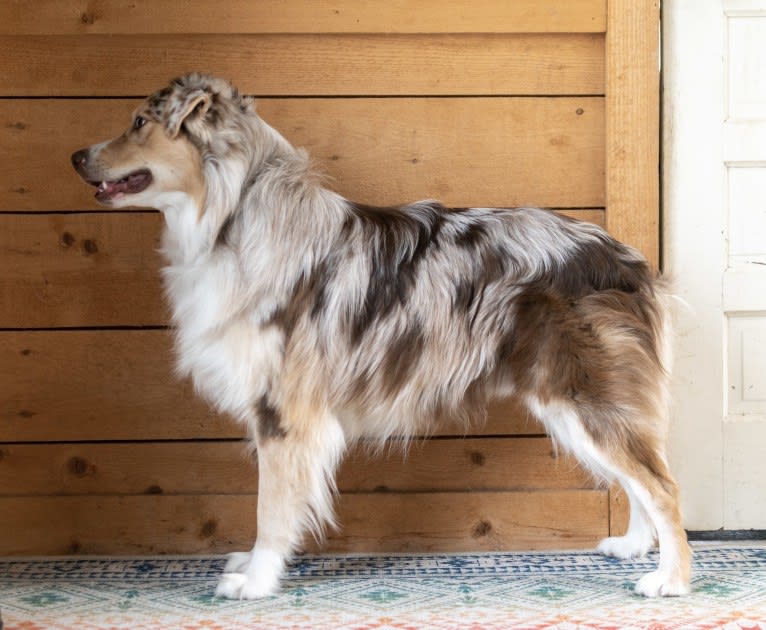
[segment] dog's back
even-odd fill
[[[362,424],[348,431],[385,436],[425,431],[433,419],[481,417],[487,398],[516,392],[524,398],[566,399],[576,390],[580,404],[603,395],[596,391],[610,374],[603,357],[625,354],[632,339],[638,341],[643,359],[636,370],[662,382],[663,313],[649,266],[638,253],[616,242],[595,226],[575,222],[538,209],[446,209],[431,201],[393,209],[377,209],[346,203],[332,209],[337,215],[325,256],[300,278],[272,322],[284,329],[288,349],[315,366],[304,378],[321,380],[314,387],[326,393],[328,405],[341,416]],[[624,349],[604,347],[614,323],[627,327]],[[569,348],[576,349],[574,362],[564,371],[561,361]],[[618,388],[624,398],[630,387]]]

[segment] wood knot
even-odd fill
[[[486,536],[492,531],[492,526],[490,522],[486,520],[481,520],[473,527],[472,531],[472,535],[474,538],[478,538]]]
[[[483,466],[486,461],[485,455],[478,451],[474,451],[470,453],[470,459],[473,464],[479,466]]]
[[[81,23],[87,25],[93,25],[95,22],[95,14],[87,12],[82,12],[80,18]]]
[[[7,127],[12,129],[21,130],[25,130],[28,126],[26,123],[19,121],[16,122],[7,124]]]
[[[65,247],[70,248],[76,241],[76,239],[70,232],[66,231],[61,235],[61,244]]]
[[[145,490],[145,494],[163,494],[163,490],[161,486],[155,484],[150,486]]]
[[[93,255],[99,252],[98,247],[95,240],[89,239],[83,240],[83,249],[86,254]]]
[[[81,457],[75,456],[69,459],[67,466],[69,471],[73,476],[82,477],[88,474],[90,466],[89,467],[88,461]]]
[[[203,524],[200,533],[200,538],[208,538],[214,535],[217,529],[217,521],[213,519],[210,519]]]
[[[32,354],[32,350],[30,349],[22,349],[19,353],[23,356],[28,356]]]
[[[81,543],[75,540],[70,543],[69,548],[70,553],[78,553],[82,550],[82,546]]]
[[[584,113],[584,109],[582,108],[577,108],[576,113],[578,115],[582,115]]]
[[[23,409],[18,412],[19,416],[26,419],[34,417],[37,414],[33,411],[25,409]]]

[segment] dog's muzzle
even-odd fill
[[[129,173],[120,179],[110,180],[95,176],[91,173],[88,165],[90,157],[90,149],[82,149],[72,154],[71,161],[74,168],[83,180],[97,189],[95,196],[98,201],[105,203],[126,195],[136,194],[146,189],[152,183],[152,173],[147,169],[139,169]]]

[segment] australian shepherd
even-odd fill
[[[256,543],[251,551],[231,555],[216,591],[220,597],[249,599],[274,594],[289,557],[309,530],[317,535],[334,522],[335,472],[347,448],[356,441],[428,434],[436,422],[481,420],[488,399],[513,395],[526,404],[560,447],[572,454],[600,480],[622,484],[632,508],[627,534],[602,540],[599,551],[620,558],[640,557],[659,542],[659,568],[639,579],[635,591],[647,596],[682,595],[689,590],[690,554],[680,517],[678,491],[665,458],[670,354],[666,287],[637,251],[612,239],[603,229],[540,209],[446,208],[433,200],[384,209],[352,202],[325,187],[305,151],[295,148],[256,114],[253,102],[223,80],[193,73],[177,79],[144,100],[123,135],[72,154],[72,164],[84,181],[96,188],[96,200],[112,208],[134,206],[158,208],[166,218],[161,250],[169,263],[163,273],[174,325],[178,369],[214,407],[247,425],[256,446],[259,472]]]

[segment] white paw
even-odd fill
[[[264,577],[260,576],[252,576],[242,573],[224,573],[220,579],[215,593],[216,597],[238,600],[251,600],[266,597],[276,593],[279,585],[279,580],[271,576]]]
[[[252,554],[249,552],[234,552],[229,554],[228,553],[228,558],[225,566],[223,570],[224,574],[229,573],[244,573],[251,562]]]
[[[629,559],[642,557],[646,555],[653,545],[652,541],[642,540],[627,536],[622,536],[618,537],[609,537],[602,540],[596,550],[604,555],[621,559]]]
[[[646,597],[656,597],[661,596],[666,597],[687,595],[690,591],[689,584],[680,578],[664,571],[658,570],[643,576],[636,585],[635,592]]]
[[[283,555],[269,549],[255,549],[250,553],[239,552],[230,554],[223,574],[216,589],[216,596],[231,599],[250,600],[270,596],[277,592],[284,565]]]

